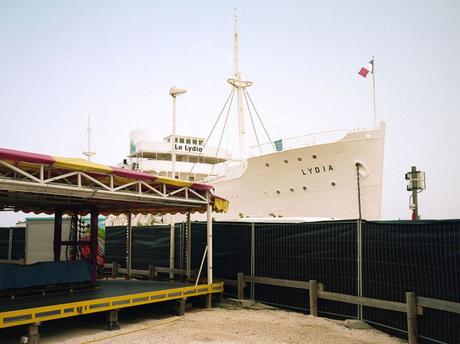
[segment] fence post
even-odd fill
[[[244,273],[238,273],[237,276],[237,280],[238,292],[237,292],[239,301],[244,299],[244,292],[245,284],[244,277]]]
[[[154,280],[156,276],[155,271],[155,269],[154,265],[148,265],[149,273],[149,280]]]
[[[251,277],[255,277],[255,225],[253,221],[251,224]],[[255,283],[251,283],[251,287],[250,292],[251,300],[255,301]]]
[[[417,331],[417,305],[415,293],[411,292],[406,292],[406,298],[407,316],[408,338],[408,344],[418,344]]]
[[[112,278],[116,278],[118,274],[118,262],[112,262]]]
[[[310,280],[309,283],[309,295],[310,311],[310,315],[317,317],[318,316],[317,301],[317,281],[315,280]]]

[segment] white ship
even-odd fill
[[[216,215],[217,220],[232,220],[250,217],[265,218],[309,217],[320,218],[346,219],[355,218],[380,219],[385,127],[383,123],[372,129],[339,130],[275,141],[253,147],[247,153],[245,133],[245,118],[244,99],[248,105],[246,90],[253,82],[242,80],[240,75],[238,49],[238,37],[235,18],[235,41],[234,52],[235,74],[233,78],[228,80],[237,99],[240,155],[237,159],[233,159],[229,151],[208,145],[205,138],[189,136],[175,135],[175,110],[173,117],[173,133],[162,141],[155,141],[146,130],[142,129],[131,132],[130,143],[130,154],[123,164],[127,168],[133,168],[159,175],[195,181],[207,181],[214,185],[217,194],[228,199],[230,204],[228,213]],[[173,87],[169,92],[174,98],[185,91]]]

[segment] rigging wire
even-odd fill
[[[251,121],[254,132],[254,133],[257,143],[260,153],[261,155],[262,153],[262,151],[259,139],[257,133],[251,110],[249,105],[248,98],[246,92],[244,92],[244,95],[248,111],[248,112],[250,116]]]
[[[235,92],[233,90],[232,95],[229,104],[227,112],[221,134],[215,157],[215,161],[217,165],[217,159],[220,149],[222,141],[225,131],[226,126],[228,121],[229,116],[233,101],[233,97]],[[215,164],[213,164],[209,175],[208,176],[212,174],[214,170]]]
[[[244,91],[247,95],[255,112],[256,113],[259,120],[274,150],[275,152],[276,150],[276,148],[273,141],[268,133],[268,132],[255,106],[249,93],[245,88]]]
[[[211,131],[205,141],[203,145],[203,149],[198,155],[198,161],[193,164],[191,168],[189,173],[191,174],[192,173],[195,166],[199,160],[200,157],[209,140],[219,121],[230,99],[233,99],[233,95],[235,91],[233,87],[224,105],[221,110],[219,115],[212,128]]]

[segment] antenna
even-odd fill
[[[238,32],[237,27],[237,11],[235,7],[234,24],[234,78],[227,79],[227,82],[233,86],[236,90],[237,96],[238,114],[239,132],[239,136],[240,156],[241,160],[246,160],[247,158],[245,138],[245,126],[244,103],[244,91],[246,87],[250,87],[253,83],[250,81],[245,81],[241,80],[239,60]]]
[[[86,156],[87,156],[88,161],[91,161],[91,156],[93,156],[97,153],[91,151],[91,131],[90,118],[90,114],[88,114],[88,118],[87,137],[87,151],[85,151],[82,153]]]

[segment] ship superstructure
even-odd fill
[[[237,22],[235,14],[234,55],[234,76],[226,81],[233,87],[225,106],[230,98],[226,122],[231,108],[231,102],[236,94],[238,114],[239,146],[239,156],[234,160],[228,150],[207,146],[208,139],[190,136],[175,135],[175,106],[173,121],[173,134],[160,141],[154,141],[148,138],[148,132],[142,129],[131,132],[131,153],[123,165],[128,168],[137,169],[162,176],[213,183],[216,192],[230,201],[229,213],[216,215],[217,220],[232,220],[250,217],[264,218],[295,217],[306,217],[342,219],[351,218],[380,219],[385,129],[384,123],[370,129],[339,130],[274,141],[270,137],[247,91],[253,82],[241,79],[239,60]],[[268,142],[261,144],[254,126],[258,145],[248,150],[246,146],[245,102],[254,127],[253,112],[257,115]],[[251,113],[250,104],[254,107]]]

